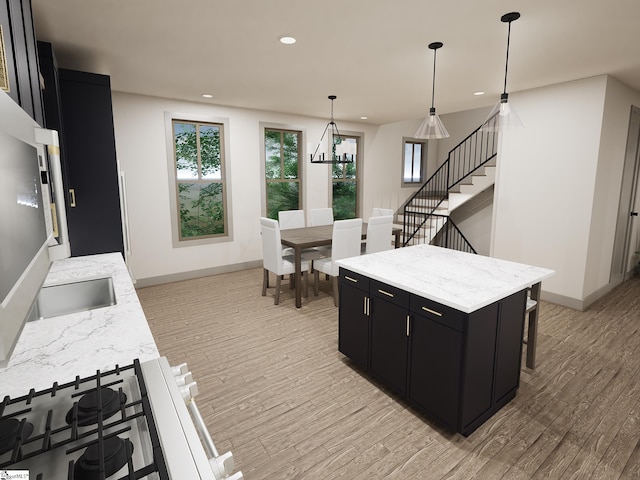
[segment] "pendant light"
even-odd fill
[[[355,144],[346,141],[342,141],[342,138],[333,117],[333,101],[338,97],[335,95],[329,95],[328,98],[331,102],[331,113],[329,122],[325,128],[318,145],[310,145],[309,150],[315,148],[314,152],[310,156],[311,163],[328,163],[332,164],[339,163],[353,163],[355,160]],[[326,150],[327,144],[325,140],[325,136],[330,130],[331,150],[330,154]]]
[[[520,18],[520,12],[511,12],[501,16],[501,21],[508,24],[508,30],[504,84],[504,88],[499,101],[490,112],[481,129],[485,131],[498,131],[511,128],[521,128],[525,126],[517,113],[508,101],[507,84],[507,80],[509,53],[511,23]]]
[[[434,105],[435,87],[436,56],[437,50],[443,46],[443,42],[433,42],[428,45],[428,48],[434,51],[433,79],[432,84],[432,101],[428,116],[424,119],[414,135],[414,138],[421,139],[431,139],[446,138],[450,136],[436,112]]]

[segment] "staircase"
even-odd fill
[[[490,186],[495,182],[495,159],[497,154],[498,136],[496,125],[497,119],[493,117],[479,127],[449,152],[446,160],[415,194],[407,200],[403,208],[403,246],[425,243],[475,253],[475,250],[450,218],[450,213]]]

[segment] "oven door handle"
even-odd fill
[[[209,463],[217,479],[238,480],[243,480],[242,472],[231,473],[235,468],[233,457],[231,452],[227,452],[222,455],[219,454],[211,437],[208,431],[205,423],[193,398],[186,400],[186,404],[194,420],[194,424],[204,443],[206,450],[208,451]]]

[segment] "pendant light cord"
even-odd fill
[[[503,94],[506,94],[507,79],[508,65],[509,55],[510,35],[511,21],[509,21],[508,24],[508,30],[507,49],[506,53],[505,72],[504,89]]]
[[[435,81],[436,63],[436,59],[437,49],[434,49],[433,77],[432,86],[432,101],[431,108],[434,108],[435,85]]]

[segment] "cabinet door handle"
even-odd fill
[[[442,313],[435,311],[423,306],[422,309],[427,312],[441,317],[442,315]]]
[[[410,335],[410,317],[411,316],[407,315],[406,320],[406,336],[409,337]]]
[[[394,294],[390,293],[380,289],[378,289],[378,292],[385,295],[390,297],[393,298],[394,296]]]
[[[345,275],[344,277],[345,279],[355,283],[358,283],[358,280],[351,277]]]
[[[370,297],[366,297],[366,315],[369,316],[370,316]]]
[[[69,193],[71,198],[70,205],[70,207],[76,207],[75,189],[69,189]]]
[[[367,315],[367,297],[363,297],[363,314],[366,315]]]

